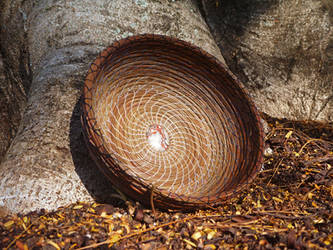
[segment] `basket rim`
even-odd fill
[[[264,159],[263,155],[264,141],[264,134],[260,114],[242,82],[221,62],[215,57],[197,46],[174,37],[156,34],[139,34],[115,41],[109,46],[100,52],[99,54],[91,64],[85,79],[82,95],[83,96],[81,104],[82,110],[81,120],[83,125],[84,135],[86,142],[93,147],[100,149],[102,149],[106,154],[107,152],[103,145],[96,143],[96,140],[86,131],[87,126],[91,128],[93,122],[92,119],[87,119],[89,104],[86,102],[89,98],[89,93],[93,86],[93,80],[95,75],[103,64],[113,52],[124,46],[134,43],[149,41],[168,43],[185,48],[193,50],[193,52],[198,54],[206,59],[230,77],[235,86],[239,88],[238,90],[248,104],[251,111],[254,116],[255,126],[258,130],[257,160],[251,171],[247,176],[247,180],[240,184],[238,184],[236,188],[228,191],[224,191],[210,196],[204,196],[199,198],[186,195],[181,195],[170,192],[164,192],[155,188],[144,182],[142,180],[139,176],[135,176],[135,178],[124,170],[120,174],[128,178],[129,182],[133,182],[133,184],[148,190],[163,198],[168,200],[173,199],[176,201],[188,206],[207,206],[218,205],[224,202],[247,187],[255,178],[261,169]],[[99,168],[104,172],[103,167],[99,166],[106,162],[102,159],[95,159],[101,157],[94,155],[95,160]],[[95,155],[98,151],[90,153]],[[113,178],[109,176],[111,181],[113,182]]]

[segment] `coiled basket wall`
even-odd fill
[[[103,172],[117,188],[132,198],[148,204],[153,200],[154,205],[162,208],[179,209],[190,209],[216,205],[225,201],[252,181],[262,164],[263,136],[260,120],[256,109],[239,82],[226,67],[206,52],[186,42],[164,36],[147,34],[127,38],[116,42],[102,52],[91,65],[84,84],[82,107],[82,121],[85,138],[92,157]]]

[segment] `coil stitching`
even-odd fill
[[[225,66],[212,56],[195,46],[177,39],[159,35],[146,34],[131,37],[115,42],[101,53],[91,65],[84,84],[82,107],[82,121],[85,138],[91,154],[99,167],[115,186],[134,199],[149,205],[151,192],[154,192],[154,205],[162,208],[179,209],[191,209],[220,204],[245,187],[253,179],[261,167],[263,159],[263,134],[258,112],[241,84]]]

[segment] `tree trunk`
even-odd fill
[[[14,27],[8,23],[1,22],[0,29],[0,143],[0,164],[10,144],[18,129],[27,100],[26,96],[31,84],[31,76],[29,66],[29,58],[27,52],[27,45],[25,42],[26,36],[23,25],[23,17],[19,7],[20,3],[18,0],[17,3],[13,3],[13,8],[18,8],[17,12],[12,14],[10,22],[16,26]],[[5,9],[5,1],[0,1],[0,10]]]
[[[146,0],[124,1],[119,0],[81,1],[35,1],[3,0],[0,23],[4,24],[0,34],[4,59],[8,65],[7,69],[13,76],[9,79],[12,86],[21,87],[24,97],[27,92],[28,99],[20,107],[25,107],[19,129],[0,167],[0,204],[12,212],[26,212],[44,208],[50,210],[78,201],[88,201],[94,198],[104,201],[112,199],[110,195],[111,185],[97,169],[89,156],[82,137],[79,117],[80,111],[78,103],[86,73],[90,64],[99,52],[114,41],[128,36],[143,33],[154,33],[172,36],[188,41],[204,49],[224,61],[194,1],[162,1]]]
[[[240,1],[228,0],[213,1],[203,0],[203,6],[205,11],[206,19],[228,65],[232,72],[245,84],[258,108],[271,116],[296,120],[314,120],[333,121],[333,0],[309,0],[305,1],[285,0],[281,1],[273,0],[244,0]]]

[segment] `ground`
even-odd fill
[[[250,249],[325,249],[333,247],[333,124],[310,122],[296,122],[274,119],[262,114],[271,128],[265,139],[266,144],[264,168],[250,186],[220,207],[213,207],[193,212],[160,211],[142,208],[139,203],[128,200],[121,194],[115,204],[79,203],[50,212],[45,211],[14,215],[0,218],[0,246],[6,249],[86,249],[90,248],[109,249],[227,249],[231,248]]]

